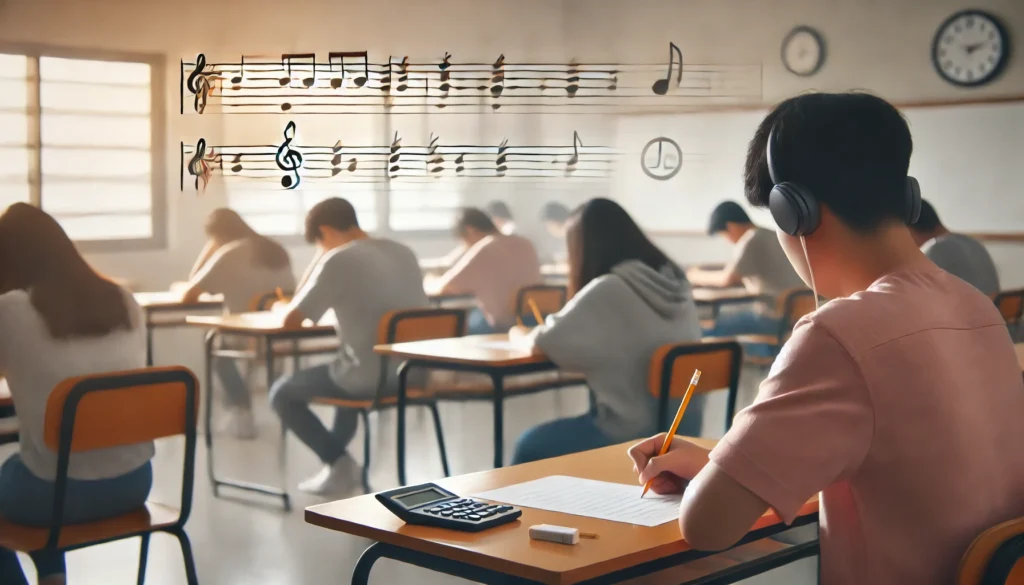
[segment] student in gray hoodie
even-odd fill
[[[691,287],[684,274],[642,231],[622,207],[607,199],[593,199],[573,214],[567,226],[571,299],[559,313],[549,316],[544,324],[531,330],[514,328],[512,337],[523,337],[563,370],[584,374],[594,395],[595,408],[586,415],[550,421],[527,431],[518,439],[512,463],[520,463],[602,447],[655,432],[657,401],[648,391],[648,368],[654,352],[664,344],[700,340],[701,332]],[[694,396],[678,433],[699,436],[703,403],[702,397]]]

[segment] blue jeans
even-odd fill
[[[745,310],[720,314],[712,327],[703,331],[704,336],[718,336],[727,337],[745,334],[758,335],[777,335],[780,324],[780,318],[771,315]],[[744,350],[746,354],[755,357],[774,357],[778,350],[773,346],[766,344],[744,344]]]
[[[316,397],[338,398],[342,399],[355,398],[336,386],[330,376],[329,365],[320,365],[283,376],[274,383],[270,391],[270,402],[285,428],[291,431],[319,457],[323,463],[330,464],[343,456],[358,427],[358,410],[336,407],[332,429],[328,431],[310,408],[310,401]]]
[[[153,477],[151,463],[147,463],[135,470],[115,478],[100,480],[68,480],[63,520],[64,525],[90,522],[125,514],[143,507],[152,486]],[[35,476],[23,463],[19,454],[13,454],[0,468],[0,516],[14,523],[47,528],[51,523],[55,483]],[[42,550],[31,554],[39,578],[65,573],[64,553],[60,551]],[[14,552],[0,548],[0,583],[7,585],[28,585]]]

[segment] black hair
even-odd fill
[[[503,201],[493,201],[486,205],[486,213],[492,217],[507,220],[512,220],[512,215],[510,209]]]
[[[548,202],[543,207],[541,213],[541,220],[560,224],[564,224],[568,219],[571,213],[567,207],[557,202]]]
[[[713,235],[726,229],[728,223],[747,224],[752,224],[751,219],[744,209],[737,203],[733,201],[723,201],[715,207],[710,216],[707,231],[708,235]]]
[[[778,180],[796,182],[808,189],[825,206],[850,228],[868,233],[887,220],[904,218],[906,180],[912,149],[912,138],[906,121],[896,108],[881,98],[865,93],[812,93],[791,98],[781,103],[762,121],[749,145],[744,174],[746,199],[754,206],[766,207],[773,184],[767,167],[766,148],[774,125],[773,161]]]
[[[217,208],[208,216],[205,228],[207,235],[215,240],[222,246],[238,240],[246,240],[252,243],[253,249],[253,261],[255,265],[268,267],[272,269],[290,267],[290,259],[287,252],[283,246],[277,242],[261,235],[251,228],[236,211],[226,208]]]
[[[310,209],[305,218],[305,238],[308,243],[313,243],[321,239],[320,226],[326,226],[341,231],[346,231],[350,229],[359,227],[358,221],[355,210],[351,203],[344,198],[332,197],[319,202]]]
[[[461,236],[467,227],[471,227],[476,229],[485,234],[493,234],[498,233],[498,230],[489,216],[481,210],[477,208],[466,207],[461,209],[456,223],[455,230],[457,235]]]
[[[639,260],[658,272],[671,261],[658,247],[653,244],[625,210],[617,203],[608,199],[599,198],[591,200],[571,216],[567,237],[570,265],[570,289],[574,295],[594,279],[609,273],[618,264],[627,260]]]
[[[937,214],[933,206],[927,200],[922,200],[920,214],[917,222],[910,226],[916,231],[926,233],[931,233],[943,225]]]

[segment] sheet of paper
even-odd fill
[[[482,340],[473,344],[482,348],[502,350],[513,350],[522,349],[525,345],[521,342],[517,342],[509,340]]]
[[[550,476],[544,478],[477,494],[472,497],[528,508],[532,508],[637,525],[653,527],[678,519],[681,495],[661,496],[650,492],[641,500],[643,486],[618,484],[566,476]]]

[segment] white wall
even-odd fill
[[[183,274],[200,246],[202,217],[224,201],[215,188],[203,195],[178,192],[178,140],[217,135],[224,123],[215,116],[177,116],[178,60],[200,53],[230,57],[242,54],[369,49],[371,55],[406,55],[434,59],[449,50],[457,59],[491,59],[503,52],[510,61],[580,60],[652,63],[664,60],[669,39],[679,44],[688,63],[764,63],[764,97],[768,103],[807,89],[867,88],[896,101],[1024,94],[1024,66],[1017,55],[1000,81],[979,90],[962,90],[945,83],[933,72],[929,55],[932,34],[945,17],[969,4],[999,13],[1013,33],[1024,30],[1024,2],[1017,0],[794,0],[520,0],[504,3],[463,0],[394,0],[387,2],[234,0],[165,2],[157,0],[8,0],[0,5],[0,41],[166,54],[168,90],[167,148],[169,249],[92,255],[90,259],[107,272],[139,281],[143,287],[162,287]],[[828,61],[817,76],[803,80],[784,71],[778,59],[781,38],[797,23],[818,26],[828,42]],[[502,125],[515,126],[522,136],[560,137],[573,126],[594,136],[606,136],[614,129],[614,120],[596,117],[523,116],[513,119],[494,116],[479,122],[481,138],[504,133]],[[713,241],[673,239],[666,244],[686,261],[712,259],[727,253],[727,248]],[[540,232],[536,215],[545,195],[512,191],[509,201],[527,231]],[[425,257],[448,249],[451,240],[443,237],[410,241]],[[310,256],[307,249],[295,249],[294,260],[299,266]],[[576,200],[592,193],[573,193]]]

